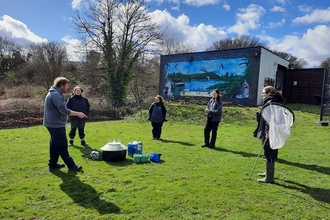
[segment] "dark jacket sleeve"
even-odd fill
[[[164,120],[164,121],[168,121],[166,119],[166,115],[167,111],[165,106],[166,105],[162,104],[162,113]]]
[[[152,119],[151,118],[151,115],[154,107],[154,103],[153,102],[149,108],[149,115],[148,120]]]
[[[87,98],[84,99],[86,99],[87,107],[87,113],[89,116],[90,110],[90,104]]]
[[[67,108],[71,110],[71,102],[72,98],[70,97],[68,101],[66,107],[67,105]]]

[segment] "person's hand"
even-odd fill
[[[205,113],[209,113],[209,111],[207,107],[204,111]]]
[[[83,112],[79,112],[78,115],[79,118],[87,118],[87,117]]]
[[[267,139],[269,138],[269,134],[267,132],[265,135],[266,140]]]

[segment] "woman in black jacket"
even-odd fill
[[[221,120],[222,112],[222,103],[219,90],[218,89],[214,89],[212,95],[213,95],[212,99],[208,102],[207,106],[208,107],[204,110],[207,115],[206,126],[205,124],[204,131],[204,145],[201,147],[205,147],[214,148],[217,136],[217,132],[219,124]],[[212,130],[212,136],[210,142],[210,133]]]
[[[90,111],[90,105],[88,99],[82,96],[83,91],[80,86],[76,86],[73,92],[73,96],[68,100],[67,104],[67,108],[72,110],[74,111],[78,111],[82,112],[86,115],[88,116]],[[86,118],[81,118],[74,116],[70,116],[71,129],[69,135],[70,139],[69,144],[69,146],[73,146],[74,138],[75,137],[77,128],[78,128],[78,131],[82,147],[83,146],[87,146],[87,144],[84,138],[85,138],[84,127],[85,129]]]
[[[151,122],[152,127],[152,131],[153,139],[156,140],[160,139],[162,130],[163,123],[166,121],[166,109],[164,104],[164,100],[162,96],[158,95],[155,97],[155,101],[152,104],[149,109],[149,116],[148,120],[152,121]]]

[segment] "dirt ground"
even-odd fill
[[[43,121],[43,101],[39,100],[31,99],[0,99],[0,129],[9,128],[24,127],[37,125],[41,125]],[[104,107],[98,107],[90,110],[89,121],[113,120],[117,120],[121,119],[116,110],[111,109]]]

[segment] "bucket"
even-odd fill
[[[136,153],[138,154],[142,154],[142,142],[137,141],[137,146]]]
[[[138,144],[136,143],[138,142],[129,142],[128,145],[128,155],[132,157],[133,157],[134,154],[136,154]]]

